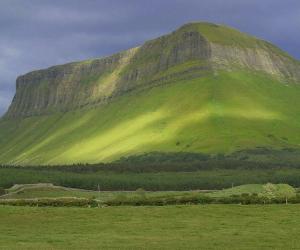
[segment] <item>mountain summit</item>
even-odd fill
[[[300,142],[300,63],[296,60],[272,44],[226,26],[207,23],[190,23],[169,34],[146,42],[141,46],[103,58],[71,63],[29,73],[17,78],[16,94],[7,112],[0,122],[0,162],[7,164],[69,164],[81,162],[97,163],[117,160],[121,157],[156,152],[191,152],[195,153],[224,154],[260,147],[279,150],[288,149],[298,149]]]

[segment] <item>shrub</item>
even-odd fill
[[[0,196],[1,196],[5,194],[6,194],[6,193],[5,189],[0,187]]]
[[[48,207],[46,206],[55,207],[94,207],[98,206],[98,204],[95,200],[80,198],[58,198],[60,199],[54,198],[43,198],[39,199],[14,199],[0,200],[0,204],[3,205],[24,206],[35,206]]]
[[[269,183],[263,186],[264,191],[258,195],[263,199],[265,203],[269,203],[273,202],[278,203],[284,203],[282,202],[288,203],[288,200],[295,197],[296,196],[296,192],[294,188],[289,185],[285,184],[278,184],[276,185]]]
[[[146,197],[146,193],[144,189],[142,188],[138,188],[136,191],[137,194],[141,197],[145,198]]]

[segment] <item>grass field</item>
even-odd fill
[[[44,198],[56,198],[65,197],[88,198],[93,198],[98,200],[105,201],[120,197],[120,196],[129,198],[132,197],[140,196],[139,191],[99,191],[101,192],[96,191],[80,189],[67,188],[59,186],[55,186],[51,184],[47,184],[39,183],[41,184],[24,185],[20,185],[7,189],[8,193],[0,198],[5,199],[21,199]],[[183,195],[198,192],[196,191],[159,191],[157,192],[142,192],[148,197],[174,196]]]
[[[100,207],[105,206],[122,206],[130,205],[135,206],[160,205],[164,206],[168,205],[191,204],[250,204],[277,203],[290,202],[294,204],[299,203],[299,196],[296,189],[286,184],[248,184],[220,190],[202,190],[180,191],[161,191],[151,192],[140,189],[133,191],[97,191],[68,188],[45,183],[33,184],[15,185],[9,189],[6,189],[6,193],[0,196],[0,204],[5,205],[53,206],[75,206],[81,207],[96,206]],[[77,198],[85,200],[85,203],[76,203]],[[72,205],[69,204],[67,200],[74,201]]]
[[[59,186],[55,186],[51,184],[40,183],[38,184],[34,184],[16,185],[11,188],[7,189],[7,194],[0,196],[0,199],[25,199],[48,198],[58,198],[69,197],[95,199],[101,202],[106,202],[111,200],[139,198],[155,198],[178,197],[182,197],[188,195],[196,195],[206,193],[208,194],[209,191],[204,191],[206,192],[196,190],[192,191],[162,191],[150,192],[142,190],[132,191],[96,191],[79,189],[67,188]],[[212,189],[212,194],[214,194]]]
[[[40,208],[18,207],[0,207],[0,249],[240,249],[300,249],[299,242],[300,218],[299,211],[300,205],[267,205],[263,206],[215,205],[203,205],[201,206],[177,206],[155,207],[120,207],[97,209],[99,208]]]
[[[258,194],[262,192],[263,190],[263,185],[261,184],[245,184],[247,185],[243,185],[226,189],[221,190],[213,192],[210,195],[214,197],[227,197],[233,195],[240,195],[244,193],[248,193],[250,194],[254,193]]]
[[[24,185],[20,185],[7,189],[7,194],[3,196],[0,196],[0,198],[7,199],[21,199],[44,198],[56,198],[65,197],[88,198],[93,198],[102,201],[106,201],[120,197],[125,197],[129,198],[134,197],[138,197],[142,194],[150,198],[153,197],[178,196],[194,193],[198,193],[198,191],[160,191],[154,192],[134,191],[97,191],[78,189],[67,188],[59,186],[55,186],[51,184],[44,184],[40,184]]]

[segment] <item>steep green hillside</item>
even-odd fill
[[[300,87],[296,85],[285,85],[265,75],[256,73],[238,72],[230,73],[222,72],[217,75],[185,81],[180,81],[169,85],[153,88],[147,91],[133,92],[107,105],[91,109],[85,109],[45,116],[32,117],[18,120],[2,120],[0,127],[1,131],[6,131],[1,138],[1,161],[5,163],[18,164],[52,164],[82,162],[96,162],[116,160],[121,156],[154,151],[181,151],[214,153],[225,152],[232,152],[236,150],[261,146],[280,148],[293,147],[298,147],[300,142],[300,116],[298,112],[300,105]]]
[[[227,27],[203,23],[186,25],[169,35],[147,42],[128,57],[123,58],[114,69],[106,69],[95,78],[95,63],[107,65],[110,58],[78,63],[76,67],[67,65],[31,73],[22,77],[18,81],[17,94],[7,114],[0,122],[0,162],[7,164],[60,164],[110,162],[121,157],[155,151],[164,152],[200,152],[213,154],[234,152],[238,150],[262,147],[278,149],[289,148],[300,148],[300,84],[300,64],[280,50],[268,43]],[[74,73],[67,76],[61,73],[69,70]],[[96,93],[92,102],[89,93]]]

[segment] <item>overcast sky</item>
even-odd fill
[[[140,44],[147,40],[169,32],[189,21],[207,21],[229,25],[272,42],[300,60],[300,0],[294,0],[0,0],[0,114],[6,111],[15,92],[15,80],[17,76],[33,70],[77,60],[105,56]]]

